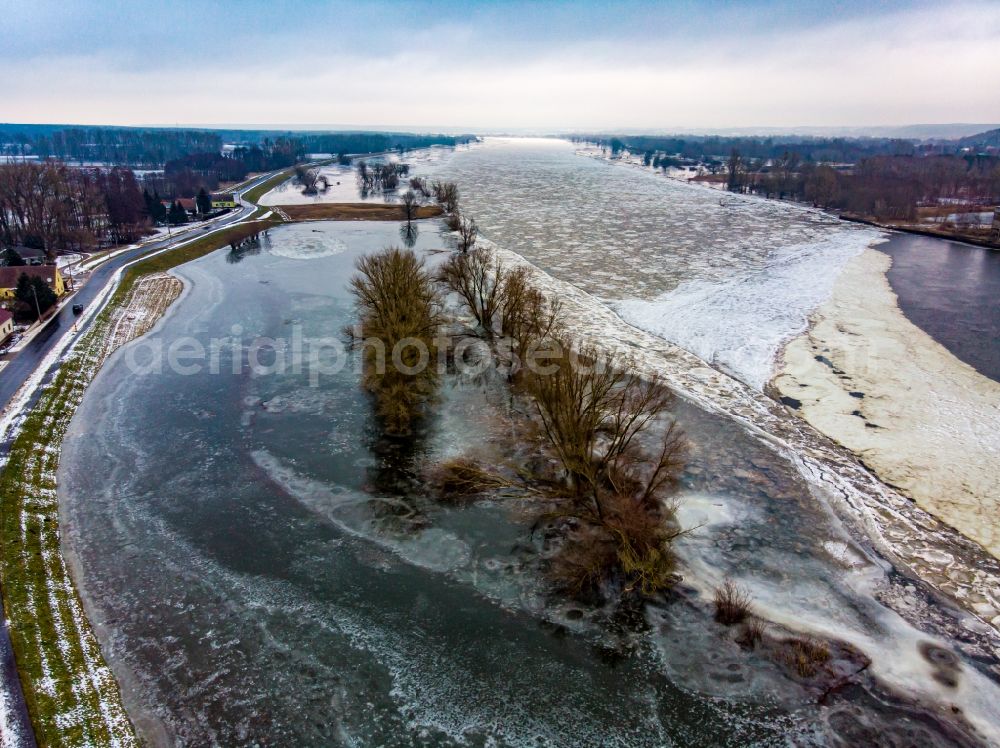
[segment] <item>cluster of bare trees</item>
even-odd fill
[[[447,228],[457,234],[457,246],[462,253],[467,253],[475,247],[479,233],[479,229],[474,219],[463,215],[459,209],[459,202],[460,194],[456,183],[436,181],[430,185],[430,192],[447,213],[445,221]]]
[[[374,192],[392,192],[398,188],[401,176],[406,176],[409,172],[409,165],[402,163],[392,163],[388,162],[377,164],[370,164],[364,160],[359,160],[356,165],[358,182],[363,194]]]
[[[565,534],[564,543],[553,558],[553,574],[573,594],[608,596],[609,586],[617,592],[637,590],[648,596],[673,584],[672,541],[681,534],[670,499],[679,474],[683,468],[687,444],[682,432],[668,416],[673,400],[672,392],[659,380],[642,378],[629,360],[610,362],[591,346],[573,347],[568,338],[555,337],[554,358],[546,369],[528,369],[527,388],[535,400],[548,445],[562,467],[554,487],[559,504],[542,518]]]
[[[453,214],[458,211],[459,201],[459,191],[457,185],[453,182],[444,182],[436,181],[431,184],[431,190],[435,199],[444,209],[448,213]]]
[[[918,207],[937,204],[942,199],[973,204],[994,204],[1000,201],[1000,158],[988,156],[878,156],[862,160],[850,168],[837,170],[829,165],[802,160],[795,152],[788,152],[767,161],[746,158],[734,149],[726,162],[726,183],[729,190],[772,197],[806,200],[817,206],[835,208],[877,219],[911,221],[916,217]]]
[[[504,338],[510,342],[511,363],[510,372],[513,378],[528,354],[529,346],[549,338],[557,327],[562,307],[556,302],[550,303],[539,290],[531,284],[529,271],[524,267],[505,268],[501,261],[488,249],[481,248],[473,252],[453,254],[438,270],[438,280],[458,295],[476,322],[476,333],[489,340]]]
[[[571,594],[607,596],[636,589],[647,596],[670,585],[674,578],[670,542],[680,534],[669,499],[685,460],[686,439],[668,416],[674,395],[659,379],[641,377],[631,360],[609,361],[591,347],[575,345],[560,322],[561,309],[531,284],[527,268],[508,269],[487,249],[455,254],[442,266],[438,279],[459,296],[476,321],[475,333],[490,341],[498,353],[510,351],[509,376],[512,386],[532,403],[543,429],[545,449],[559,467],[554,473],[524,477],[547,499],[539,520],[561,540],[549,562],[556,581]],[[461,460],[443,471],[448,485],[472,491],[502,484],[504,480]]]
[[[303,187],[302,194],[307,195],[315,195],[326,191],[329,187],[329,182],[327,177],[321,174],[319,169],[310,169],[300,165],[295,167],[295,178],[298,184]]]
[[[507,268],[487,249],[452,254],[435,279],[412,251],[389,248],[359,260],[352,287],[362,324],[355,345],[362,348],[365,388],[374,395],[377,413],[387,435],[409,435],[438,390],[440,372],[436,367],[444,318],[436,281],[457,294],[477,322],[471,332],[511,364],[507,371],[512,394],[536,413],[520,427],[540,434],[545,458],[509,477],[461,458],[437,467],[433,480],[452,497],[509,488],[519,489],[538,499],[536,527],[544,526],[550,542],[544,558],[558,587],[575,596],[605,600],[656,593],[675,582],[671,543],[681,532],[674,519],[671,495],[684,461],[686,440],[669,415],[674,396],[660,380],[641,377],[632,361],[608,361],[593,348],[573,344],[561,322],[559,304],[550,302],[531,282],[528,268]]]
[[[148,223],[143,196],[131,171],[122,169],[102,170],[74,169],[55,162],[33,163],[0,164],[0,242],[9,246],[23,244],[45,250],[51,260],[59,250],[88,249],[105,242],[118,243],[133,241],[141,235]]]
[[[432,193],[426,179],[421,177],[411,177],[409,180],[409,188],[421,197],[421,198],[426,199],[430,197]]]

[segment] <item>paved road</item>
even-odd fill
[[[0,372],[0,410],[6,407],[15,394],[43,361],[45,357],[65,335],[81,335],[86,325],[73,334],[72,327],[77,318],[72,312],[72,304],[91,304],[122,266],[137,258],[168,247],[175,243],[210,234],[211,230],[206,231],[197,228],[174,237],[155,241],[120,254],[98,266],[91,274],[87,282],[74,296],[20,352],[8,359],[8,363]],[[21,748],[37,748],[19,679],[7,624],[4,616],[0,628],[0,716],[0,745]],[[242,207],[210,224],[212,230],[226,226],[246,218],[256,206],[242,201],[242,193],[274,175],[276,171],[254,179],[239,190]],[[0,452],[6,453],[9,443],[0,444]],[[27,408],[32,407],[38,393],[36,392]]]
[[[41,363],[52,348],[64,335],[71,331],[76,318],[72,311],[72,304],[83,304],[88,307],[122,266],[139,257],[165,248],[176,242],[184,241],[209,232],[196,228],[179,236],[148,243],[107,260],[95,269],[86,283],[73,297],[21,351],[14,355],[0,372],[0,410],[6,407],[16,392]],[[255,207],[245,202],[241,208],[209,225],[215,229],[234,223],[246,217]],[[269,173],[254,180],[241,189],[239,195],[274,174]]]

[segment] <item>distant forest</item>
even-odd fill
[[[1000,129],[951,141],[922,141],[876,138],[754,137],[669,137],[614,135],[576,135],[574,140],[596,144],[614,157],[625,153],[641,157],[644,164],[654,169],[697,168],[705,172],[708,180],[724,182],[728,190],[777,198],[807,201],[818,207],[838,209],[857,216],[879,220],[913,222],[934,207],[960,204],[985,206],[1000,203]]]
[[[291,165],[309,153],[371,153],[394,150],[408,150],[436,145],[455,145],[473,140],[472,134],[459,136],[372,132],[305,132],[254,130],[213,130],[107,127],[80,127],[56,125],[28,125],[0,124],[0,156],[10,160],[33,158],[42,160],[50,158],[71,162],[88,163],[143,169],[161,169],[167,162],[198,154],[220,154],[225,143],[242,146],[245,151],[256,150],[279,159],[281,163],[259,162],[250,165],[252,171],[261,167],[278,168]]]
[[[747,159],[773,159],[788,153],[796,153],[801,160],[832,163],[855,163],[866,158],[878,156],[956,155],[966,153],[1000,155],[1000,129],[954,140],[935,139],[922,141],[914,139],[857,137],[779,136],[760,137],[746,136],[663,136],[596,134],[578,134],[571,137],[573,141],[594,143],[609,150],[614,154],[626,150],[634,154],[642,154],[647,152],[668,154],[687,159],[724,161],[734,149]]]
[[[203,200],[222,183],[241,182],[248,174],[287,168],[307,159],[309,153],[328,153],[346,159],[348,154],[363,154],[414,149],[437,145],[453,146],[473,140],[475,136],[420,135],[400,133],[306,133],[282,134],[260,131],[211,131],[39,125],[0,125],[0,248],[22,244],[45,250],[51,260],[60,251],[91,249],[100,245],[133,242],[148,230],[150,223],[168,221],[166,202],[179,220],[187,219],[175,200],[200,195]]]
[[[452,146],[473,140],[475,136],[426,135],[372,132],[287,132],[105,127],[78,127],[55,125],[0,125],[0,169],[6,169],[10,174],[0,174],[0,187],[9,194],[0,195],[0,204],[30,199],[24,195],[13,196],[8,188],[15,190],[12,166],[53,162],[53,167],[33,171],[46,176],[38,183],[55,184],[92,185],[81,191],[71,190],[71,194],[87,194],[103,180],[90,174],[83,176],[69,175],[54,165],[137,170],[138,184],[157,200],[193,197],[201,190],[214,191],[223,183],[241,182],[248,174],[286,168],[306,159],[310,153],[328,153],[341,156],[407,150],[438,145]],[[28,242],[44,231],[15,232],[8,227],[1,238],[9,244],[15,236],[26,234]],[[29,173],[22,170],[15,173],[20,179]],[[83,234],[92,234],[89,224]],[[63,244],[68,234],[61,232]]]

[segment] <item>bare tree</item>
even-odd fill
[[[476,319],[479,326],[487,337],[492,337],[497,316],[504,303],[505,274],[499,260],[488,250],[482,249],[474,252],[453,255],[441,268],[438,278],[451,289],[459,294]]]
[[[403,207],[408,226],[417,215],[417,211],[419,207],[419,200],[416,194],[411,190],[409,190],[403,194],[401,202]]]
[[[731,191],[737,191],[740,186],[741,181],[744,170],[744,163],[740,153],[736,148],[732,148],[727,164],[727,188]]]
[[[443,183],[437,181],[432,184],[432,190],[437,201],[448,213],[453,213],[458,209],[459,199],[459,193],[457,185],[452,182],[447,182]]]
[[[419,177],[413,177],[409,179],[409,184],[411,188],[425,198],[429,197],[431,193],[427,183],[426,179]]]
[[[512,378],[518,375],[520,362],[524,361],[529,349],[557,334],[561,324],[561,303],[557,300],[550,300],[529,282],[529,270],[523,266],[506,271],[504,279],[504,289],[501,297],[500,316],[500,332],[512,342],[511,352],[515,357],[509,375]]]
[[[644,379],[630,361],[612,363],[600,356],[597,350],[586,346],[574,353],[570,341],[557,339],[554,346],[559,356],[553,360],[554,370],[532,372],[529,381],[549,441],[562,465],[571,490],[581,500],[587,499],[599,520],[606,514],[604,500],[609,495],[629,495],[642,505],[656,506],[662,490],[672,483],[683,464],[685,443],[679,430],[672,424],[666,428],[658,451],[650,456],[640,447],[638,436],[669,411],[673,401],[673,394],[658,378]]]
[[[474,219],[462,217],[459,223],[458,230],[458,247],[462,253],[467,253],[475,247],[478,236],[478,227]]]
[[[407,434],[412,421],[422,413],[432,398],[438,383],[436,366],[426,364],[435,360],[437,353],[437,335],[441,320],[438,293],[424,264],[412,251],[390,247],[374,254],[363,257],[356,263],[357,273],[351,280],[351,287],[361,318],[361,343],[364,365],[363,384],[376,398],[378,412],[388,433]],[[387,356],[398,356],[401,366]],[[422,354],[428,355],[427,360],[421,361]]]

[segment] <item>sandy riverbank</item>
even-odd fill
[[[779,394],[800,402],[799,414],[813,426],[851,450],[885,481],[916,501],[918,505],[1000,557],[1000,385],[965,364],[904,317],[885,275],[892,258],[871,248],[848,263],[834,286],[832,296],[814,313],[809,331],[789,343],[773,383]]]

